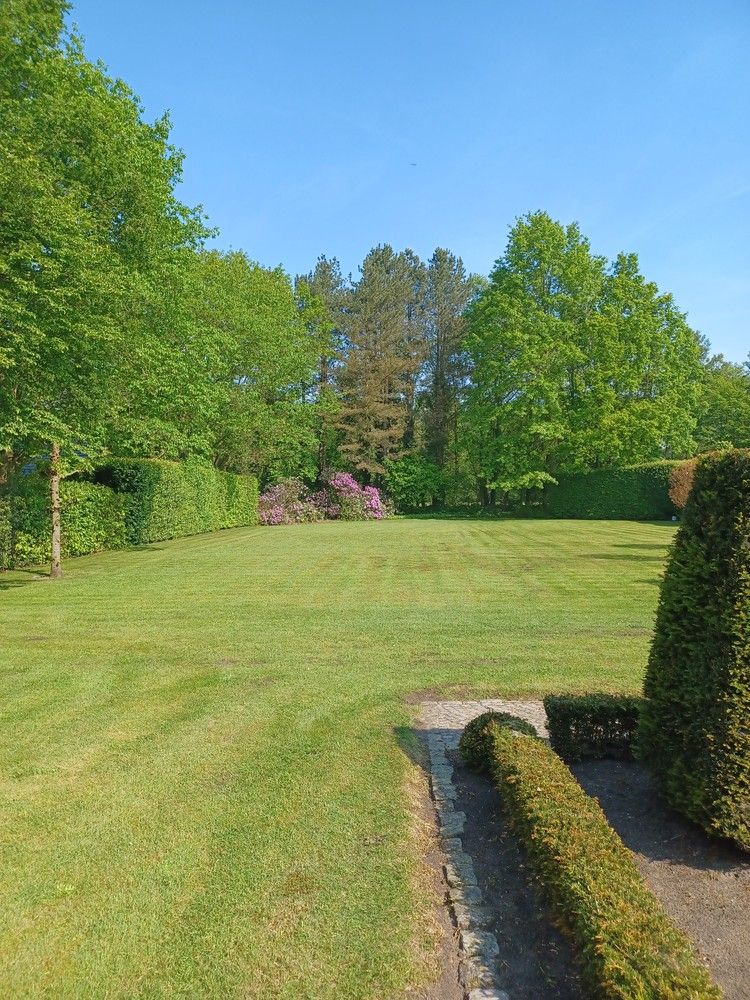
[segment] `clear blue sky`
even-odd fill
[[[354,271],[369,247],[384,241],[428,256],[437,244],[460,254],[471,270],[486,274],[505,246],[508,227],[516,216],[542,207],[562,221],[577,220],[597,251],[612,257],[619,249],[638,252],[644,273],[673,295],[692,323],[732,360],[743,360],[750,347],[750,0],[589,0],[429,0],[200,0],[74,0],[73,17],[86,39],[88,55],[102,59],[141,95],[150,118],[169,108],[175,142],[187,152],[182,200],[201,203],[221,232],[218,246],[241,248],[265,265],[281,264],[292,274],[310,269],[319,253],[338,256],[345,271]]]

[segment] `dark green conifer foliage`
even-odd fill
[[[750,851],[750,451],[735,450],[701,460],[696,473],[694,484],[669,560],[663,583],[644,689],[647,700],[641,716],[639,742],[642,756],[651,764],[669,803],[710,832],[732,839]]]

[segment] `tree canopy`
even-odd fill
[[[5,0],[0,18],[0,486],[29,464],[48,469],[53,479],[90,467],[104,455],[203,460],[225,470],[258,475],[264,485],[292,476],[322,483],[335,469],[351,471],[368,481],[389,482],[411,505],[466,503],[543,487],[561,473],[688,455],[718,446],[750,444],[750,369],[713,357],[672,300],[641,274],[636,255],[622,252],[610,263],[595,253],[575,222],[564,226],[542,211],[518,219],[488,280],[467,273],[461,258],[440,247],[424,262],[415,252],[380,243],[367,254],[355,279],[345,276],[336,257],[321,255],[310,272],[293,280],[279,268],[263,268],[243,252],[209,249],[211,230],[200,206],[185,206],[177,196],[184,154],[172,145],[167,116],[148,123],[136,94],[85,56],[80,39],[65,29],[66,3]]]

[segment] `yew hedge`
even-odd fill
[[[544,741],[514,731],[508,727],[490,723],[490,768],[500,790],[505,807],[560,924],[570,936],[581,967],[582,981],[592,996],[609,1000],[676,1000],[687,997],[693,1000],[716,1000],[722,996],[684,934],[677,929],[639,874],[634,858],[611,827],[598,803],[586,794],[563,762]]]

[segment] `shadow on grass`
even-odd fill
[[[45,580],[49,580],[49,574],[41,572],[37,570],[10,570],[0,573],[0,590],[8,590],[26,586],[35,582]],[[8,578],[5,577],[5,572],[9,574]]]
[[[49,572],[38,567],[32,568],[0,570],[0,590],[11,590],[37,582],[50,580]],[[98,552],[94,552],[79,556],[71,556],[63,560],[63,575],[67,565],[92,556],[124,554],[135,552],[157,552],[164,551],[163,546],[152,544],[142,544],[116,549],[102,550]]]
[[[663,556],[620,553],[587,553],[582,555],[583,558],[613,561],[646,562],[659,563],[663,563]]]
[[[654,543],[614,543],[613,548],[620,548],[632,550],[644,550],[658,552],[664,552],[667,542],[656,542]]]

